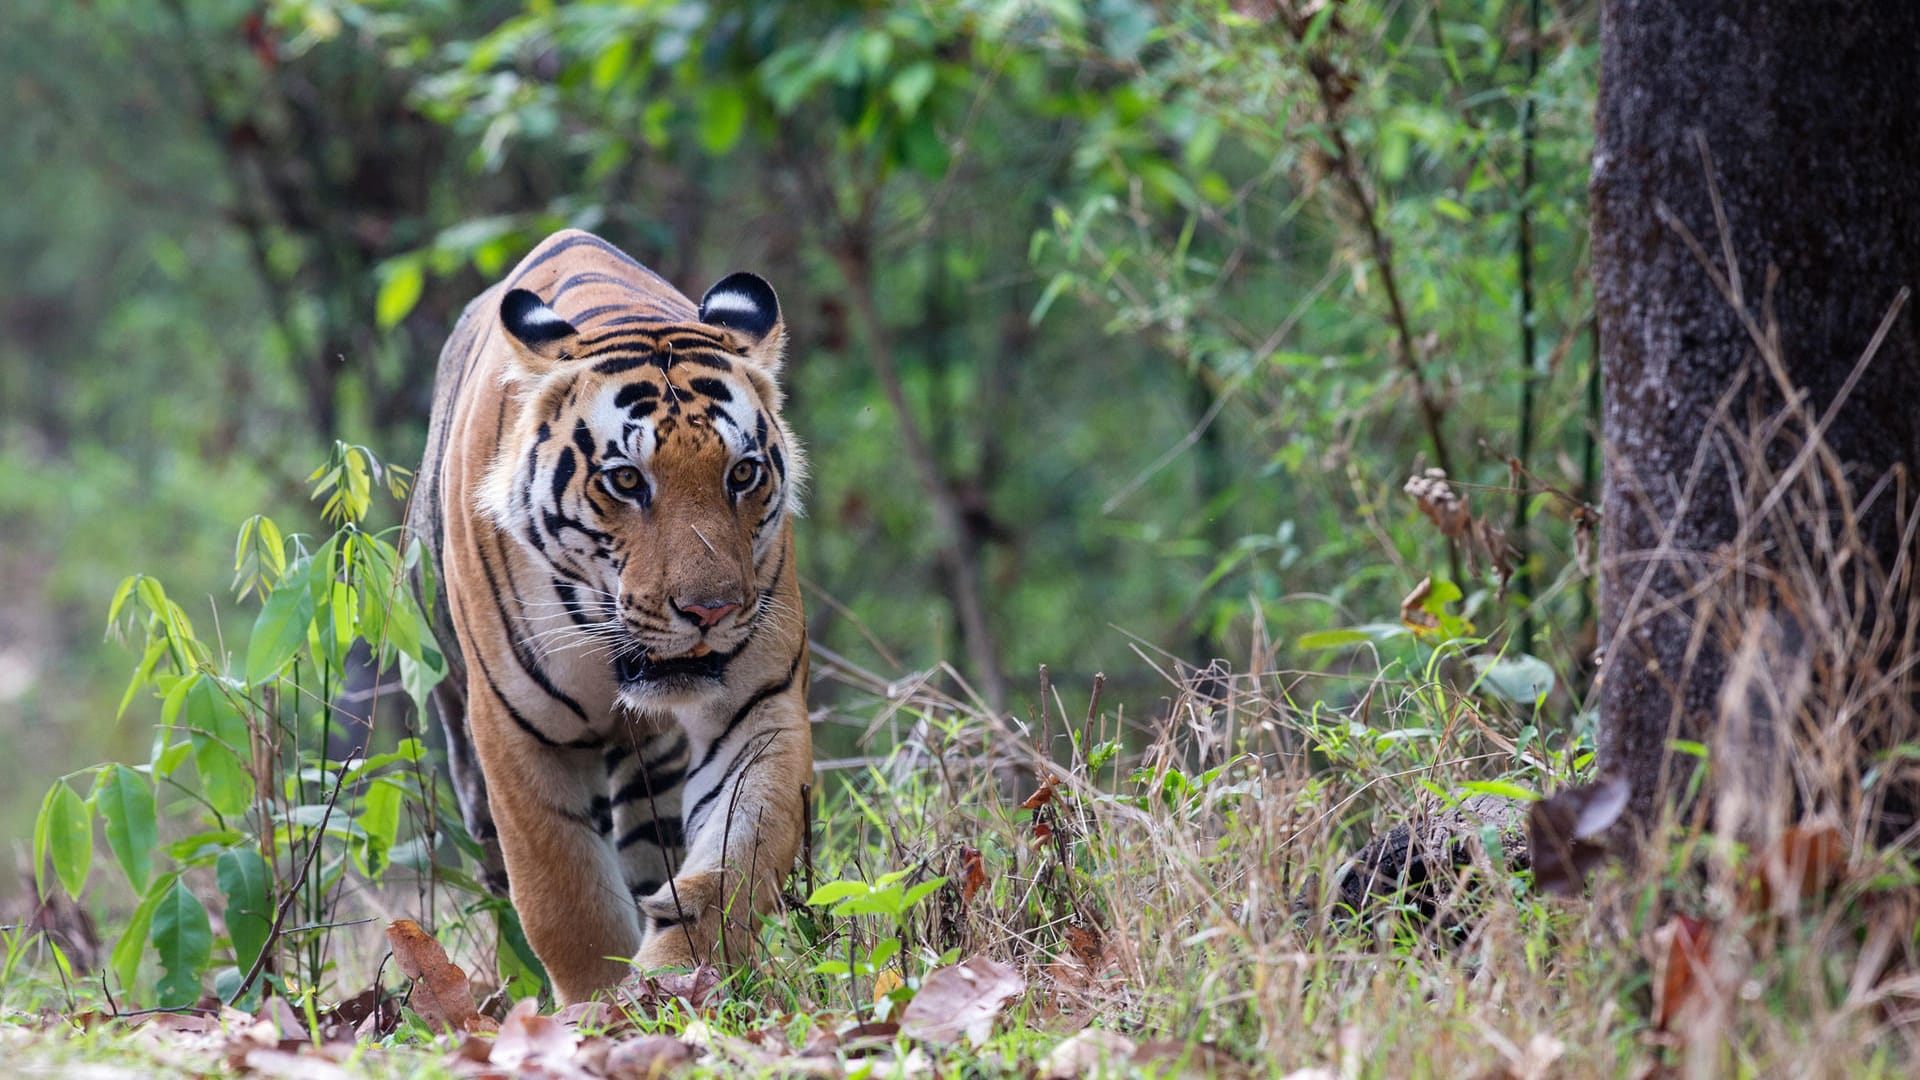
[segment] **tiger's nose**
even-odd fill
[[[704,629],[710,629],[741,606],[737,600],[727,599],[704,599],[689,601],[674,601],[673,606],[677,613],[694,622]]]

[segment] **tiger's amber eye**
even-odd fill
[[[629,493],[639,490],[645,481],[639,469],[631,466],[624,466],[612,470],[609,475],[610,481],[616,490],[625,493]]]
[[[736,490],[745,490],[751,488],[758,479],[760,467],[757,461],[750,459],[742,459],[733,466],[729,474],[729,480],[732,487]]]

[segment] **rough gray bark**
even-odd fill
[[[1920,285],[1920,16],[1913,0],[1608,0],[1602,12],[1602,73],[1591,189],[1594,286],[1604,368],[1605,518],[1603,531],[1601,761],[1626,771],[1634,789],[1630,812],[1644,823],[1687,777],[1665,750],[1673,737],[1712,743],[1729,709],[1721,700],[1747,625],[1769,624],[1768,665],[1803,661],[1809,686],[1859,675],[1837,670],[1829,647],[1835,597],[1852,589],[1859,624],[1839,629],[1870,647],[1860,660],[1883,671],[1911,652],[1912,576],[1899,568],[1903,520],[1920,454],[1920,351],[1912,305],[1900,314],[1854,388],[1841,390],[1901,289]],[[1825,436],[1831,460],[1794,474],[1793,453],[1836,398],[1843,399]],[[1785,740],[1794,703],[1773,695],[1771,707],[1754,706],[1754,741]],[[1789,593],[1809,569],[1835,580],[1812,616]],[[1799,475],[1800,492],[1759,520],[1753,512],[1780,474]],[[1777,322],[1780,367],[1771,368],[1749,329]],[[1912,675],[1884,704],[1911,717]],[[1860,498],[1898,466],[1908,487]],[[1777,383],[1805,388],[1805,408],[1794,413]],[[1708,160],[1724,216],[1724,234],[1708,187]],[[1737,291],[1754,324],[1745,324],[1726,292]]]

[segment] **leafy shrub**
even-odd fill
[[[378,885],[397,866],[480,897],[483,893],[460,869],[460,851],[477,854],[447,787],[438,783],[423,742],[411,733],[380,753],[351,739],[335,705],[361,648],[382,670],[395,669],[417,717],[447,666],[428,629],[436,581],[428,550],[399,526],[372,532],[367,526],[377,484],[404,501],[411,474],[378,461],[367,448],[337,442],[328,460],[309,477],[323,520],[335,530],[324,538],[285,534],[269,516],[252,516],[240,527],[235,560],[237,598],[262,601],[243,652],[231,649],[218,631],[205,637],[157,578],[137,574],[120,583],[109,606],[109,630],[135,642],[140,655],[119,711],[158,708],[159,718],[146,764],[101,763],[56,779],[44,798],[34,831],[34,866],[54,872],[39,883],[43,897],[54,882],[78,899],[92,877],[96,818],[137,905],[111,956],[111,969],[127,999],[175,1008],[199,1001],[208,972],[223,1003],[255,1000],[264,984],[297,998],[286,957],[296,954],[308,989],[322,981],[327,965],[321,934],[349,873]],[[216,939],[206,899],[217,893],[226,933]],[[539,978],[524,946],[513,957],[515,974]],[[155,958],[162,973],[150,989],[141,984],[142,963]],[[512,913],[497,901],[478,899],[472,910],[496,910],[510,925]],[[422,607],[408,581],[416,573],[424,583]],[[181,834],[161,841],[163,820]]]

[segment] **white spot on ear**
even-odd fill
[[[727,291],[709,294],[705,299],[703,314],[710,315],[722,313],[761,314],[761,309],[754,299],[743,293]]]
[[[548,325],[561,323],[565,321],[554,310],[547,306],[541,305],[528,310],[522,317],[522,324],[527,327]]]

